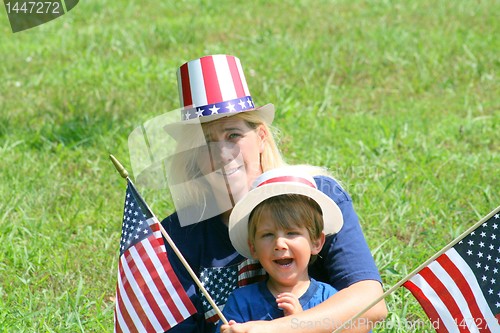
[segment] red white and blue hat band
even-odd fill
[[[238,98],[228,101],[195,107],[196,106],[187,107],[181,110],[182,120],[188,120],[206,116],[209,116],[217,114],[233,113],[253,109],[254,107],[253,101],[250,96],[246,96],[242,98]]]
[[[179,94],[182,110],[182,120],[187,120],[216,114],[238,112],[254,108],[254,106],[241,65],[240,60],[234,56],[226,55],[210,55],[186,63],[179,68],[178,73]]]

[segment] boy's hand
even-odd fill
[[[297,297],[292,293],[285,292],[278,295],[276,299],[277,304],[279,308],[283,310],[285,316],[298,313],[303,311],[302,307]]]
[[[231,327],[232,326],[236,324],[238,324],[233,320],[231,320],[227,323],[229,324],[223,324],[221,327],[220,332],[223,333],[229,333],[233,331]]]

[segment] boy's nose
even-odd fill
[[[277,238],[275,242],[275,250],[277,251],[286,250],[287,248],[287,246],[286,241],[284,237],[277,237]]]

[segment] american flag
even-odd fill
[[[194,307],[175,274],[168,260],[160,229],[160,224],[137,192],[133,184],[128,181],[124,208],[124,212],[120,245],[120,253],[116,294],[115,319],[115,332],[165,332],[197,311]]]
[[[222,310],[230,293],[239,287],[252,283],[264,280],[267,274],[258,261],[251,259],[247,259],[240,263],[226,267],[217,267],[203,268],[200,272],[200,280],[204,287],[213,298],[216,305]],[[205,313],[205,319],[209,322],[217,322],[219,316],[202,293],[202,302]]]
[[[416,274],[408,281],[403,284],[415,297],[419,302],[431,321],[437,333],[454,332],[487,332],[500,333],[500,206],[478,227]]]

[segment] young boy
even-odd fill
[[[325,234],[337,233],[343,225],[342,213],[334,201],[317,189],[314,179],[298,167],[284,167],[266,172],[256,179],[252,190],[236,204],[231,214],[229,224],[229,233],[232,244],[241,255],[258,260],[269,275],[267,280],[237,289],[230,295],[222,312],[228,321],[240,323],[252,320],[270,320],[302,311],[315,306],[334,294],[336,290],[331,286],[310,278],[308,272],[308,265],[315,260],[315,256],[319,253],[325,241]],[[219,323],[216,333],[228,327]]]

